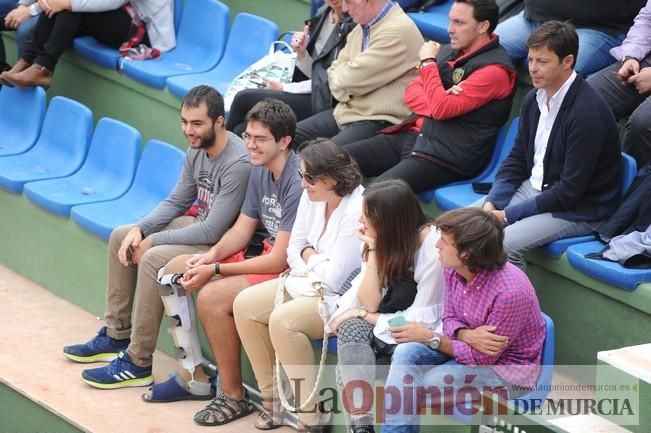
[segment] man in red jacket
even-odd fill
[[[506,121],[510,113],[515,85],[516,74],[505,50],[500,46],[498,37],[492,33],[498,23],[498,9],[494,0],[455,0],[449,15],[450,45],[442,47],[436,42],[425,42],[420,51],[420,75],[405,89],[404,102],[412,111],[412,115],[400,125],[383,130],[380,135],[343,146],[358,162],[365,176],[379,176],[377,180],[404,179],[417,193],[444,184],[470,178],[479,173],[490,160],[499,129]]]

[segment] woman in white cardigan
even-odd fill
[[[360,266],[360,242],[356,234],[362,209],[362,195],[361,176],[358,166],[348,153],[329,140],[320,139],[310,143],[300,152],[302,185],[305,190],[300,201],[288,248],[288,263],[293,272],[310,271],[317,275],[326,287],[326,295],[333,309],[337,298],[337,291],[349,274]],[[295,397],[296,405],[316,405],[316,401],[305,401],[315,383],[316,369],[305,370],[302,366],[313,366],[315,361],[310,340],[323,338],[324,325],[318,311],[318,297],[291,296],[290,292],[285,292],[285,303],[273,309],[279,280],[274,280],[248,288],[239,294],[234,303],[234,316],[240,338],[250,360],[263,398],[264,411],[260,413],[255,426],[259,429],[270,429],[278,426],[272,417],[274,352],[290,378],[301,377],[301,395]],[[307,410],[299,415],[299,431],[318,431],[328,414]]]
[[[390,364],[390,357],[398,342],[417,341],[414,323],[420,323],[433,330],[440,328],[443,309],[444,286],[443,269],[435,246],[440,234],[424,214],[414,193],[404,181],[390,180],[371,185],[364,193],[364,210],[358,234],[363,243],[363,260],[362,271],[352,283],[352,288],[341,297],[338,308],[328,326],[337,333],[338,354],[337,377],[345,408],[358,408],[345,415],[353,433],[373,433],[373,415],[345,388],[348,383],[365,381],[372,389],[376,374],[375,363]]]

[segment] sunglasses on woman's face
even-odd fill
[[[312,174],[305,172],[304,172],[300,169],[298,169],[298,173],[301,178],[306,180],[305,181],[309,184],[314,186],[317,180],[317,176],[313,176]]]

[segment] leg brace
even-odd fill
[[[178,273],[163,275],[164,267],[158,272],[159,292],[162,299],[168,320],[168,329],[173,338],[176,348],[176,357],[181,360],[182,366],[192,374],[195,370],[195,366],[205,362],[201,350],[195,308],[192,295],[185,290],[177,281],[181,278],[182,274]]]

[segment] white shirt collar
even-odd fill
[[[564,83],[552,97],[549,106],[550,110],[552,106],[559,107],[568,91],[570,87],[576,78],[577,74],[573,69],[572,73]],[[536,94],[536,99],[538,104],[542,111],[543,106],[547,107],[548,100],[547,93],[544,89],[539,89]]]

